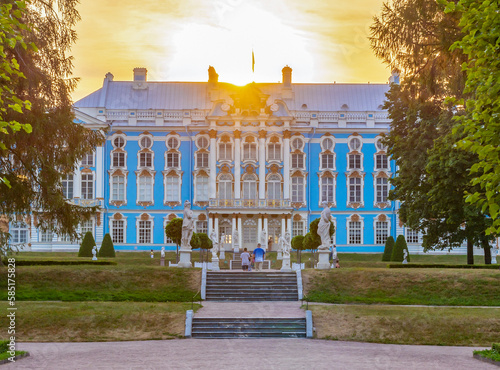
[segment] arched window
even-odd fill
[[[228,174],[223,174],[219,176],[218,198],[221,200],[227,199],[225,200],[233,199],[232,178],[232,176]]]

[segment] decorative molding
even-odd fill
[[[182,203],[179,201],[168,201],[170,202],[165,202],[164,205],[169,207],[173,208],[180,205]]]
[[[355,209],[363,207],[363,204],[362,203],[354,202],[348,202],[347,205],[348,208],[353,208]]]
[[[284,130],[283,133],[284,138],[286,139],[290,139],[291,137],[291,132],[288,130]]]
[[[301,215],[297,214],[296,213],[293,217],[293,221],[302,221],[303,219]]]
[[[217,137],[217,131],[212,129],[211,131],[210,129],[208,133],[210,138],[212,139],[216,139]]]
[[[359,215],[355,214],[354,214],[350,216],[350,221],[354,222],[358,222],[362,220],[361,219]]]
[[[142,221],[146,221],[150,220],[150,215],[146,213],[142,213],[144,214],[141,214],[140,219]]]
[[[138,205],[143,207],[147,207],[153,205],[153,202],[149,201],[141,201],[137,202]]]
[[[378,221],[382,222],[386,222],[387,220],[387,219],[386,215],[382,214],[378,216],[377,219]]]
[[[116,220],[121,220],[123,219],[123,215],[120,213],[116,213],[113,215],[113,219]]]
[[[168,216],[168,220],[170,221],[178,217],[176,216],[178,215],[176,215],[172,213],[171,212]]]
[[[377,208],[382,209],[389,208],[391,207],[390,203],[386,202],[381,202],[379,203],[375,203],[374,207]]]
[[[126,202],[122,200],[113,200],[109,202],[110,204],[111,205],[112,205],[118,208],[124,205],[126,205]]]
[[[265,139],[267,135],[267,131],[265,130],[260,130],[259,133],[259,139]]]
[[[241,130],[234,130],[233,132],[235,139],[240,139],[241,137]]]
[[[305,203],[303,202],[292,202],[291,204],[292,208],[297,209],[301,209],[299,208],[305,207]]]

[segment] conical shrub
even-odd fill
[[[85,234],[85,235],[83,240],[80,246],[78,257],[93,257],[92,250],[95,245],[95,241],[93,236],[91,232],[90,231]]]
[[[391,236],[389,236],[386,241],[383,255],[382,260],[383,261],[391,261],[392,253],[394,246],[395,242],[393,237]]]
[[[109,257],[114,258],[115,256],[115,252],[113,242],[108,232],[104,237],[99,252],[99,257]]]
[[[399,235],[396,240],[396,242],[393,249],[391,257],[391,261],[396,262],[402,262],[404,259],[404,252],[402,252],[406,249],[408,253],[408,249],[406,241],[403,235]],[[408,254],[407,260],[409,263],[409,252]]]

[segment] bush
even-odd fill
[[[293,249],[298,251],[303,249],[304,245],[304,238],[306,238],[302,235],[297,235],[291,239],[291,246]]]
[[[8,340],[1,340],[0,343],[0,353],[2,353],[7,352],[8,348],[9,342]]]
[[[206,233],[197,233],[198,238],[200,243],[199,244],[199,248],[204,249],[210,249],[213,247],[213,243],[212,241]]]
[[[395,242],[393,237],[391,236],[389,236],[386,241],[383,255],[382,260],[383,261],[391,261],[392,253],[392,251],[394,247]]]
[[[104,237],[98,254],[100,258],[101,257],[110,257],[114,258],[115,256],[115,252],[113,242],[108,232]]]
[[[397,238],[396,242],[392,251],[391,257],[391,261],[398,262],[403,262],[404,258],[404,250],[406,250],[408,254],[407,255],[407,262],[410,262],[410,258],[406,241],[403,235],[399,235]]]
[[[82,242],[79,250],[78,257],[93,257],[92,250],[93,248],[96,244],[93,236],[91,232],[90,231],[86,233]]]
[[[201,243],[200,242],[199,235],[202,233],[197,233],[193,232],[192,237],[190,241],[190,245],[192,249],[196,249],[200,248]]]

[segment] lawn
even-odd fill
[[[335,340],[403,344],[439,345],[456,346],[490,346],[493,342],[498,341],[500,330],[500,308],[458,308],[436,307],[412,307],[369,305],[356,305],[352,306],[334,305],[308,305],[313,314],[313,321],[317,338]]]

